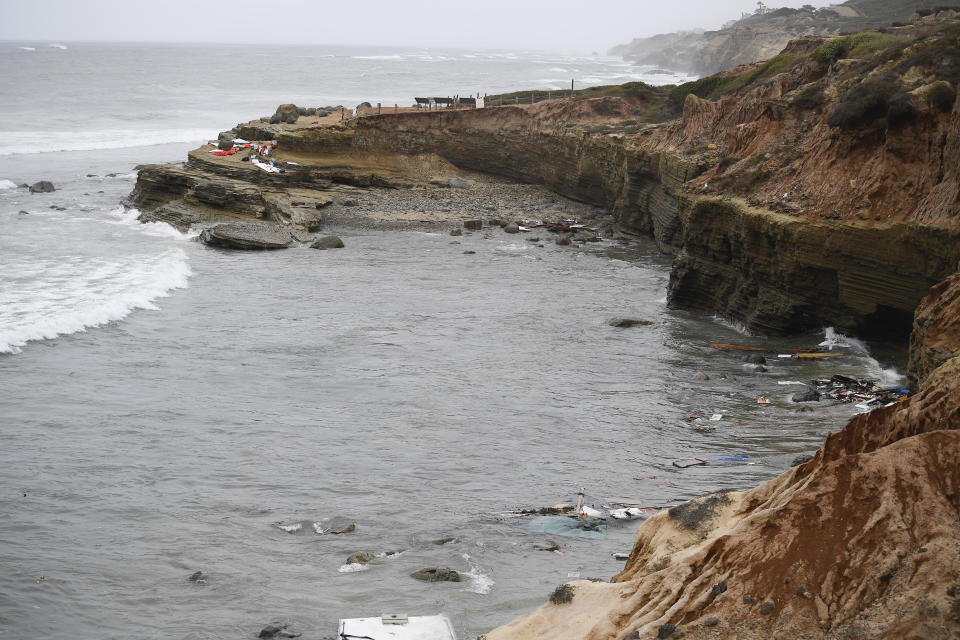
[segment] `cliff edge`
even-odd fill
[[[710,75],[729,68],[771,58],[784,48],[790,40],[806,36],[835,36],[843,33],[908,24],[913,18],[922,18],[944,8],[922,0],[849,0],[843,3],[817,8],[807,5],[797,9],[759,7],[756,11],[729,22],[719,29],[676,32],[635,39],[629,43],[613,47],[609,52],[636,64],[650,65],[702,75]]]

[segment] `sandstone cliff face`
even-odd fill
[[[681,120],[632,134],[594,134],[568,123],[583,121],[585,108],[596,108],[589,121],[594,125],[625,109],[584,100],[577,115],[563,102],[438,114],[414,114],[363,119],[356,124],[355,150],[438,154],[456,165],[545,185],[563,195],[613,209],[624,231],[653,235],[663,250],[678,254],[669,290],[672,305],[722,314],[762,332],[792,332],[828,324],[865,335],[881,324],[901,339],[908,334],[913,311],[930,286],[956,270],[960,258],[957,168],[950,163],[960,146],[960,113],[929,112],[911,127],[841,131],[826,124],[827,108],[812,112],[791,108],[789,98],[821,71],[804,64],[748,92],[713,102],[688,95]]]
[[[790,40],[807,35],[836,35],[842,32],[889,26],[893,22],[908,22],[920,4],[909,0],[889,2],[867,0],[856,2],[848,2],[828,8],[779,9],[765,13],[746,16],[717,30],[678,32],[637,39],[627,44],[613,47],[609,53],[639,64],[647,64],[670,69],[708,75],[739,65],[767,59],[777,54]]]

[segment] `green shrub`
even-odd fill
[[[828,121],[831,126],[846,128],[868,123],[887,114],[888,100],[898,91],[898,84],[893,76],[868,79],[853,87],[842,94]]]
[[[951,111],[956,100],[956,91],[948,82],[936,82],[929,90],[927,97],[930,106],[943,112],[947,112]]]
[[[887,115],[888,121],[891,126],[898,126],[914,120],[918,114],[912,100],[912,96],[908,93],[896,93],[888,101]]]
[[[724,156],[718,164],[717,168],[717,172],[721,173],[725,172],[727,168],[739,162],[741,159],[737,157],[733,156]]]
[[[814,110],[818,108],[823,104],[825,97],[822,89],[819,85],[811,84],[800,90],[795,96],[792,101],[793,106],[805,110]]]
[[[873,32],[862,32],[831,39],[824,43],[813,52],[812,56],[820,65],[827,66],[842,58],[861,58],[880,50],[897,45],[902,45],[908,40],[906,36]]]

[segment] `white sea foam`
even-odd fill
[[[137,147],[180,142],[203,142],[211,135],[209,129],[187,129],[145,130],[119,129],[75,132],[53,131],[0,131],[0,156],[68,151],[97,150]]]
[[[61,50],[66,50],[69,48],[68,47],[62,44],[58,43],[53,43],[48,45],[48,48],[56,49]]]
[[[368,565],[360,563],[350,563],[342,565],[338,569],[338,573],[349,573],[366,571],[370,568]]]
[[[303,526],[300,522],[287,525],[280,523],[276,523],[276,527],[281,530],[292,534],[302,530]]]
[[[865,343],[858,339],[841,334],[832,327],[827,327],[824,331],[824,339],[818,346],[826,347],[830,350],[837,348],[845,348],[856,354],[864,356],[867,360],[869,376],[878,380],[881,386],[885,387],[902,385],[905,381],[905,376],[893,368],[883,368],[879,362],[870,355],[869,348]]]
[[[191,273],[185,252],[177,247],[152,256],[135,256],[91,258],[82,256],[33,259],[9,265],[10,273],[16,273],[17,277],[0,282],[0,353],[18,353],[27,342],[54,338],[123,319],[137,309],[156,310],[155,300],[169,296],[171,290],[187,287]]]
[[[9,180],[0,180],[0,190],[12,189],[17,187],[16,183]]]
[[[495,584],[495,581],[488,575],[482,572],[478,565],[472,561],[468,553],[461,556],[467,561],[470,566],[470,571],[462,574],[470,579],[467,587],[462,590],[483,595],[489,593]]]
[[[745,325],[738,321],[721,317],[722,316],[712,316],[712,320],[718,324],[733,330],[742,335],[747,336],[753,336],[754,334],[749,331]]]
[[[22,46],[17,48],[20,50],[25,51],[36,51],[35,47]]]
[[[156,237],[183,239],[191,239],[199,236],[201,231],[196,229],[183,233],[174,227],[164,222],[140,222],[138,219],[141,212],[134,208],[129,209],[120,206],[108,212],[109,217],[102,221],[108,224],[117,224],[131,227],[144,234]]]
[[[352,56],[353,59],[364,60],[402,60],[404,56],[398,55],[367,55],[365,56]]]
[[[868,352],[867,346],[861,341],[844,335],[838,332],[832,327],[827,327],[824,331],[824,340],[817,346],[826,347],[830,350],[837,348],[853,348],[864,353]]]

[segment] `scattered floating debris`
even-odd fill
[[[761,396],[757,398],[757,403],[763,405],[770,404],[770,402],[765,396]]]
[[[680,468],[687,468],[693,466],[705,465],[707,462],[706,460],[698,458],[689,459],[673,461],[673,466]]]
[[[821,397],[849,403],[854,403],[857,408],[868,410],[881,406],[888,406],[909,396],[910,391],[907,387],[895,386],[883,388],[877,385],[875,381],[868,379],[856,379],[841,375],[835,375],[828,379],[815,379],[810,381]]]
[[[758,347],[736,345],[720,343],[711,343],[709,347],[713,348],[727,350],[740,350],[744,351],[767,352],[769,349]]]
[[[834,357],[840,357],[846,354],[836,353],[824,353],[805,352],[801,353],[795,353],[789,356],[791,360],[821,360]]]
[[[735,455],[717,455],[709,456],[708,460],[712,462],[739,462],[748,460],[749,456],[745,454],[737,454]]]

